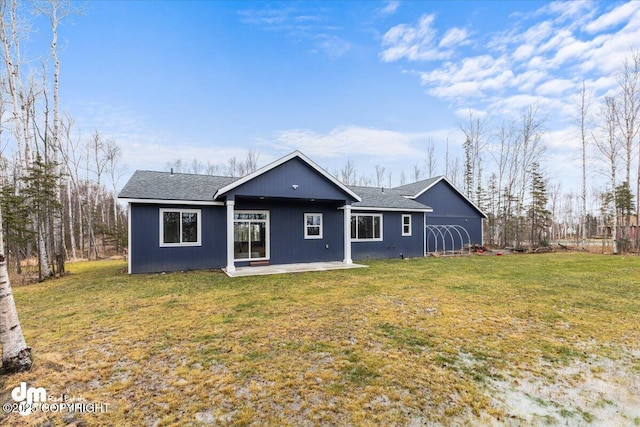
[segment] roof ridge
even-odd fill
[[[162,174],[182,175],[189,176],[199,176],[208,177],[225,178],[229,178],[238,179],[242,177],[234,177],[226,175],[221,175],[199,174],[191,173],[177,172],[165,171],[149,170],[143,169],[139,169],[134,172],[148,172]]]

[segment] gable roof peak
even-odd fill
[[[223,194],[281,165],[294,158],[298,158],[355,200],[360,202],[361,198],[347,186],[330,174],[300,151],[296,150],[266,165],[218,190],[214,195],[214,200],[218,199]]]

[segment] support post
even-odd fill
[[[130,201],[127,204],[128,234],[128,243],[127,254],[128,274],[131,275],[132,273],[132,215],[132,205]],[[73,233],[73,230],[70,230],[70,233]],[[160,240],[162,237],[160,235]]]
[[[227,232],[227,261],[226,272],[235,272],[234,255],[234,212],[235,200],[226,200],[227,214],[226,218]]]
[[[352,264],[351,243],[351,208],[351,204],[345,204],[344,209],[344,257],[343,264]]]

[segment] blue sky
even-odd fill
[[[382,164],[392,171],[395,185],[402,169],[409,177],[414,164],[424,162],[427,143],[435,144],[439,173],[443,173],[447,139],[451,156],[462,156],[460,124],[472,112],[495,123],[518,118],[522,109],[537,102],[547,117],[545,139],[548,149],[545,166],[549,176],[571,182],[579,172],[574,106],[579,85],[585,80],[599,98],[615,89],[615,74],[630,49],[640,43],[640,2],[417,2],[334,1],[330,2],[164,2],[104,1],[87,3],[84,15],[72,17],[61,29],[61,96],[63,109],[72,115],[85,138],[95,129],[121,146],[127,173],[120,182],[121,187],[135,169],[164,170],[172,160],[224,162],[231,156],[243,157],[248,148],[259,151],[262,165],[298,148],[331,172],[343,165],[348,157],[354,161],[359,174],[373,175],[374,164]]]

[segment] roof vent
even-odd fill
[[[384,193],[384,187],[381,187],[381,192]]]
[[[170,171],[170,175],[173,176],[174,174],[173,168],[171,168]]]

